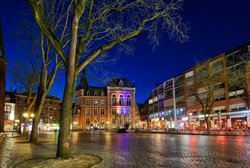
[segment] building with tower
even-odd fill
[[[6,76],[6,61],[5,57],[4,48],[3,38],[1,24],[0,25],[0,132],[3,132],[4,130],[4,126],[5,112],[5,108],[4,110],[5,104],[5,82]]]
[[[134,128],[136,123],[134,115],[135,113],[135,86],[129,82],[129,80],[125,78],[114,78],[109,82],[107,86],[101,87],[89,86],[84,70],[80,83],[76,90],[76,98],[75,109],[73,113],[72,124],[72,128],[80,130],[93,128],[100,129],[111,129],[119,127],[124,127],[124,125],[129,125],[130,128]]]

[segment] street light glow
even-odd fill
[[[23,117],[27,118],[28,117],[28,113],[23,113]]]

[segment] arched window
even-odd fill
[[[131,100],[132,102],[131,97],[130,95],[127,95],[127,106],[131,106]]]
[[[119,105],[124,105],[123,96],[124,95],[120,95],[119,100]]]
[[[116,105],[116,97],[114,93],[111,98],[111,103],[112,105]]]

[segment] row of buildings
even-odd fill
[[[250,127],[250,112],[249,107],[250,80],[249,76],[250,70],[249,66],[250,54],[250,42],[244,44],[211,58],[206,61],[186,70],[180,74],[173,77],[159,84],[153,89],[149,93],[147,101],[142,107],[140,111],[144,120],[147,121],[147,128],[158,129],[172,128],[185,129],[206,129],[205,115],[209,114],[204,112],[207,108],[211,113],[208,118],[209,122],[209,126],[213,129],[235,128],[236,129],[246,129]]]
[[[27,110],[26,101],[27,95],[25,94],[19,94],[14,91],[14,92],[5,91],[5,104],[4,109],[5,113],[4,118],[4,129],[5,131],[9,131],[18,130],[18,127],[23,127],[25,117],[28,122],[26,122],[28,128],[31,130],[32,122],[32,117],[36,117],[34,113],[30,112],[30,114],[28,114],[26,108]],[[56,129],[59,129],[59,124],[61,105],[61,100],[54,96],[47,96],[45,100],[45,102],[40,118],[39,130],[42,131],[52,131]],[[33,99],[33,95],[32,98],[30,99]]]
[[[113,78],[106,86],[102,87],[89,86],[84,70],[83,72],[80,83],[76,90],[76,99],[74,107],[72,107],[72,122],[71,126],[73,130],[92,129],[110,129],[127,126],[131,128],[139,128],[164,129],[168,128],[189,129],[206,129],[205,119],[208,118],[208,124],[212,129],[221,128],[232,128],[245,129],[250,127],[249,95],[250,91],[250,68],[249,64],[250,56],[250,43],[248,42],[212,58],[193,67],[188,69],[177,75],[159,84],[153,89],[149,93],[148,97],[144,104],[136,105],[135,100],[135,96],[136,90],[135,85],[125,78]],[[0,29],[0,130],[5,125],[4,130],[12,130],[16,128],[23,119],[25,111],[25,103],[26,95],[13,92],[5,92],[5,84],[6,62],[3,43],[2,34]],[[59,122],[61,107],[61,100],[53,96],[48,96],[41,115],[39,130],[49,130],[59,129]],[[239,71],[243,72],[243,74],[234,74]]]

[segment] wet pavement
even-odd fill
[[[132,133],[126,134],[104,133],[106,134],[98,133],[87,134],[87,133],[80,132],[73,135],[73,144],[77,144],[77,146],[73,146],[74,151],[75,151],[97,155],[103,158],[105,160],[97,167],[139,167],[143,168],[162,167],[250,167],[250,137],[211,136],[189,135],[150,134],[140,134]]]
[[[127,167],[131,168],[136,167],[146,168],[171,167],[184,167],[188,168],[205,167],[242,167],[240,168],[250,167],[250,136],[217,136],[195,135],[182,135],[160,134],[151,134],[135,133],[119,134],[112,132],[93,131],[91,132],[74,132],[72,135],[72,153],[90,154],[99,156],[103,158],[103,161],[96,167],[105,168],[123,168]],[[15,138],[8,138],[5,143],[3,154],[3,167],[11,167],[20,162],[33,157],[51,157],[55,155],[56,148],[55,144],[57,137],[54,132],[40,135],[40,140],[41,144],[37,145],[29,145],[25,139]]]

